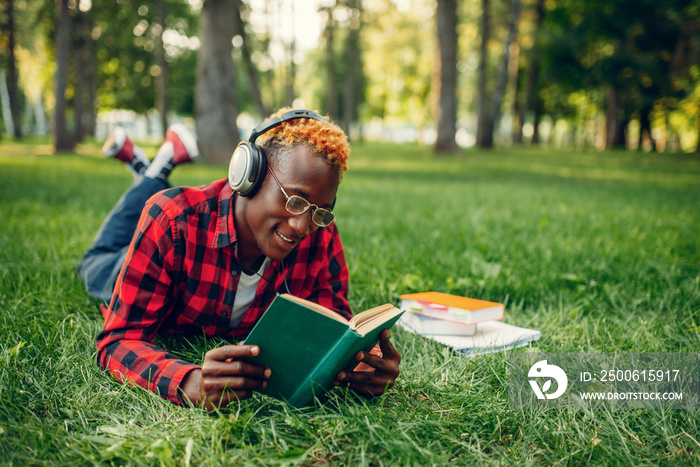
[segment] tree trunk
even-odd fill
[[[285,87],[286,105],[292,106],[295,98],[295,84],[296,70],[294,58],[296,51],[296,42],[294,36],[289,45],[289,58],[287,74],[286,78]],[[293,9],[293,3],[291,3],[292,7]]]
[[[493,126],[490,124],[491,116],[489,110],[486,85],[488,62],[488,43],[490,39],[490,0],[482,0],[481,34],[480,57],[478,72],[478,97],[478,116],[476,142],[477,146],[484,148],[493,146],[492,134],[488,135],[488,129]]]
[[[641,151],[643,150],[644,142],[645,138],[649,140],[650,144],[651,151],[656,151],[656,146],[655,142],[651,133],[651,122],[649,116],[652,109],[648,106],[644,106],[640,112],[640,125],[638,146],[638,150]]]
[[[234,10],[235,15],[234,19],[235,27],[234,35],[240,35],[242,39],[241,52],[243,60],[248,76],[250,86],[251,96],[256,107],[262,118],[264,118],[270,114],[269,110],[264,104],[261,96],[259,84],[258,70],[252,60],[248,44],[249,38],[246,31],[244,22],[241,13],[243,6],[241,0],[234,0],[235,5]]]
[[[606,121],[606,149],[624,148],[625,144],[624,137],[624,124],[622,116],[624,112],[618,91],[614,86],[610,86],[608,90]]]
[[[19,97],[18,80],[15,53],[14,3],[13,0],[7,0],[6,10],[8,33],[8,68],[9,90],[9,99],[15,138],[22,138],[21,120],[19,102]]]
[[[73,99],[73,110],[74,108],[73,119],[74,123],[73,136],[74,142],[78,143],[82,142],[84,134],[84,128],[83,124],[84,118],[84,94],[86,90],[86,73],[85,64],[86,46],[84,30],[84,12],[78,11],[75,18],[74,27],[74,48],[75,87]]]
[[[358,111],[360,100],[360,89],[362,78],[362,60],[360,54],[361,5],[361,0],[348,0],[347,5],[351,12],[351,17],[344,50],[345,58],[343,61],[345,65],[344,82],[343,107],[343,128],[348,137],[351,137],[350,130],[352,123],[357,121],[359,112]]]
[[[199,49],[195,108],[199,148],[203,158],[216,163],[223,163],[228,161],[239,140],[239,134],[236,122],[237,110],[235,95],[235,79],[232,56],[232,49],[234,6],[229,0],[205,0],[200,17],[200,35],[201,45]]]
[[[697,137],[697,141],[695,151],[698,154],[700,154],[700,116],[696,116],[696,123]]]
[[[519,110],[522,105],[520,101],[519,91],[521,86],[522,77],[520,71],[520,63],[521,47],[517,35],[514,42],[511,46],[511,54],[508,73],[509,77],[508,81],[512,90],[511,117],[511,140],[515,145],[520,131],[518,118]]]
[[[435,152],[458,152],[459,150],[455,140],[457,111],[456,98],[457,72],[456,66],[457,62],[457,0],[438,0],[436,13],[437,31],[439,50],[439,91],[437,137],[435,148]]]
[[[87,14],[86,41],[87,39],[86,70],[87,101],[85,111],[84,131],[86,135],[95,136],[96,132],[97,92],[97,75],[98,71],[97,48],[97,43],[92,37],[92,31],[95,26],[95,19],[96,7],[93,5]]]
[[[542,113],[540,106],[536,102],[535,104],[533,122],[533,132],[531,140],[531,144],[535,145],[540,143],[540,138],[539,127],[541,119]]]
[[[158,0],[155,17],[155,24],[160,27],[155,39],[156,45],[156,62],[160,70],[159,74],[156,78],[156,107],[160,114],[160,119],[163,136],[167,133],[168,121],[167,115],[168,111],[167,84],[167,65],[163,40],[163,34],[165,30],[165,20],[167,13],[167,9],[166,0]]]
[[[335,27],[332,7],[327,7],[327,20],[324,34],[326,41],[326,65],[327,69],[326,86],[326,95],[325,110],[327,114],[334,118],[336,117],[336,98],[335,75],[335,68],[334,39],[334,29]]]
[[[0,69],[0,103],[2,107],[2,118],[5,125],[5,131],[10,135],[14,135],[14,128],[11,110],[10,107],[10,102],[9,94],[7,86],[7,77],[4,69]]]
[[[518,130],[516,133],[516,144],[522,144],[523,138],[523,128],[525,119],[527,114],[532,111],[535,104],[535,95],[537,87],[537,80],[539,72],[539,61],[540,57],[539,46],[539,32],[542,29],[544,17],[544,0],[537,0],[536,8],[534,41],[530,53],[530,58],[525,89],[525,101],[524,105],[520,110],[518,118]]]
[[[491,112],[490,125],[488,129],[488,140],[493,147],[493,135],[496,126],[500,120],[501,113],[501,109],[506,87],[508,66],[510,54],[510,48],[517,32],[517,23],[519,16],[521,0],[511,0],[508,21],[508,33],[496,82],[496,86],[494,91],[493,104]]]
[[[70,36],[71,20],[68,6],[69,0],[57,0],[57,15],[58,13],[56,32],[56,53],[55,100],[54,127],[54,142],[56,151],[72,150],[75,146],[67,127],[66,113],[67,109],[67,102],[65,94],[68,82],[68,71],[70,51]]]

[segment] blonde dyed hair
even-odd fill
[[[264,149],[270,159],[276,160],[296,146],[303,145],[337,169],[340,176],[348,169],[348,160],[350,153],[350,149],[346,134],[342,129],[325,117],[327,121],[323,122],[312,118],[300,118],[287,121],[263,134],[257,139],[256,144]],[[286,107],[271,115],[267,119],[279,116],[294,109]]]

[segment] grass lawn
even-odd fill
[[[121,164],[99,158],[97,146],[80,147],[79,153],[48,157],[47,147],[0,143],[0,464],[145,464],[149,465],[230,464],[376,465],[387,464],[441,465],[446,463],[499,465],[606,464],[700,464],[700,419],[698,410],[513,410],[508,405],[506,352],[472,358],[458,357],[439,345],[397,329],[391,334],[403,357],[400,378],[388,396],[370,401],[334,389],[322,405],[298,410],[259,394],[219,414],[175,406],[141,389],[118,383],[96,367],[94,338],[102,324],[96,302],[85,293],[73,270],[106,215],[132,178]],[[506,302],[506,322],[543,331],[534,348],[547,351],[699,352],[700,346],[700,160],[699,156],[605,152],[565,152],[541,149],[468,151],[458,158],[434,157],[426,147],[358,143],[340,190],[336,212],[351,273],[350,301],[356,311],[397,299],[399,293],[434,290]],[[225,176],[226,168],[200,165],[177,168],[171,180],[174,184],[200,185]],[[171,343],[173,351],[196,361],[222,341],[196,339]]]

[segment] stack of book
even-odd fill
[[[400,308],[405,311],[398,323],[404,329],[432,339],[450,347],[457,353],[471,355],[501,351],[523,346],[538,339],[542,335],[539,331],[522,328],[501,322],[505,309],[504,304],[436,292],[425,292],[401,295]]]

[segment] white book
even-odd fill
[[[428,317],[412,312],[410,309],[401,316],[400,322],[417,334],[428,336],[449,335],[466,336],[470,336],[475,334],[477,328],[477,324],[467,324]]]
[[[447,335],[425,335],[429,338],[449,347],[456,353],[471,356],[502,351],[525,346],[541,337],[541,331],[523,328],[494,320],[478,323],[476,332],[473,336]],[[418,333],[400,320],[396,324],[411,332]]]

